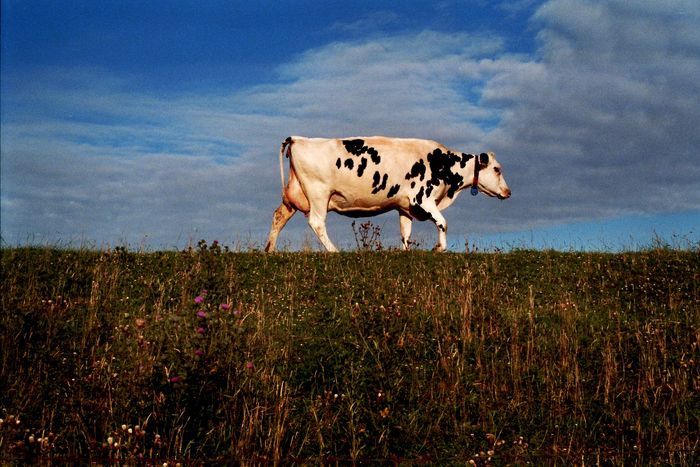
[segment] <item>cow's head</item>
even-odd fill
[[[511,192],[503,176],[500,163],[496,159],[494,153],[490,152],[488,153],[482,153],[476,157],[476,163],[479,164],[478,168],[475,172],[475,178],[478,178],[478,190],[487,195],[493,197],[497,197],[500,199],[506,199],[511,196]]]

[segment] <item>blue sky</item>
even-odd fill
[[[700,3],[694,0],[567,0],[494,2],[453,0],[424,2],[316,1],[103,2],[2,0],[0,223],[3,244],[91,244],[99,247],[126,244],[154,249],[180,247],[203,238],[245,247],[264,244],[273,210],[279,203],[278,146],[287,135],[344,136],[379,134],[435,139],[462,152],[496,151],[514,196],[505,202],[463,195],[446,212],[450,249],[462,251],[467,240],[491,249],[507,245],[587,249],[624,249],[649,246],[655,237],[700,242],[700,104]],[[318,245],[303,216],[296,215],[281,234],[280,244],[291,249]],[[355,246],[349,219],[329,215],[329,235],[341,248]],[[390,213],[371,220],[382,228],[386,245],[398,245],[398,218]],[[414,227],[414,235],[426,249],[435,241],[435,226],[422,222]]]

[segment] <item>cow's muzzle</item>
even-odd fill
[[[511,197],[511,190],[509,189],[507,189],[502,192],[504,193],[499,193],[497,196],[498,198],[502,200],[507,199]]]

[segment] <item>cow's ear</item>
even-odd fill
[[[483,168],[487,167],[489,162],[489,154],[485,153],[481,153],[479,156],[479,165]]]

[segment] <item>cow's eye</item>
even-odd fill
[[[500,174],[501,170],[499,167],[494,167],[494,170],[496,174]]]

